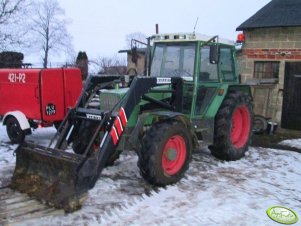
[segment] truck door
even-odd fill
[[[75,105],[81,93],[82,89],[82,78],[80,69],[72,68],[67,68],[69,69],[64,69],[64,85],[65,105],[65,115],[67,112],[68,108],[73,108]]]
[[[40,84],[41,90],[41,108],[42,118],[44,122],[50,122],[59,121],[63,120],[65,111],[64,107],[65,105],[64,100],[63,69],[45,69],[41,71],[40,80],[41,86]]]

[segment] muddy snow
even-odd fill
[[[132,152],[124,152],[114,166],[105,169],[94,188],[89,191],[87,199],[81,210],[68,214],[59,211],[50,216],[38,217],[33,213],[26,213],[17,217],[10,217],[9,210],[6,217],[0,220],[0,225],[25,225],[36,226],[45,225],[207,225],[244,225],[280,225],[266,216],[266,211],[270,206],[279,205],[289,207],[295,211],[301,217],[301,154],[294,152],[251,147],[245,158],[234,162],[219,161],[212,156],[207,148],[203,147],[195,152],[190,167],[185,177],[177,184],[163,188],[157,188],[149,185],[142,179],[136,166],[137,158],[136,154]],[[15,164],[13,153],[17,146],[11,145],[7,137],[5,127],[0,126],[0,187],[6,186],[11,178]],[[32,136],[25,138],[34,142],[46,145],[55,132],[54,128],[36,130]],[[286,140],[284,144],[296,147],[301,147],[301,140]],[[7,208],[6,203],[2,200],[0,208],[4,213]],[[0,188],[0,202],[2,196]]]

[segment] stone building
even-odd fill
[[[255,113],[270,118],[280,124],[282,128],[301,130],[301,0],[273,0],[265,6],[238,27],[236,31],[242,31],[244,36],[243,39],[242,47],[238,54],[238,59],[242,83],[246,83],[251,85],[255,104],[254,109]]]

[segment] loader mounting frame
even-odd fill
[[[112,76],[96,77],[91,76],[87,82],[85,87],[75,108],[70,110],[47,148],[29,143],[24,143],[17,148],[16,153],[17,162],[11,185],[12,188],[28,194],[44,201],[59,208],[62,208],[69,212],[80,208],[84,195],[89,189],[93,188],[109,157],[116,149],[126,127],[128,119],[136,106],[142,99],[170,111],[178,111],[182,102],[182,95],[181,93],[183,81],[181,78],[174,78],[162,79],[154,77],[135,77],[130,83],[130,87],[128,91],[120,101],[109,111],[87,108],[87,104],[96,92],[101,89],[112,87],[121,77]],[[86,147],[83,154],[78,154],[67,152],[68,145],[73,142],[80,130],[80,124],[86,121],[94,121],[95,129],[89,143]],[[154,87],[169,85],[172,87],[172,97],[173,101],[171,104],[158,100],[153,99],[147,95]],[[103,135],[96,150],[92,148],[101,131]]]

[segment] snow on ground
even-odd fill
[[[28,225],[32,226],[49,225],[204,225],[208,226],[213,225],[266,225],[280,225],[267,218],[266,211],[271,205],[280,205],[290,207],[301,217],[301,154],[282,150],[276,150],[260,148],[251,148],[245,158],[239,161],[231,162],[220,161],[211,156],[208,148],[202,148],[193,154],[193,159],[185,178],[176,184],[165,188],[156,188],[149,185],[140,177],[136,164],[137,158],[134,152],[125,152],[114,166],[106,168],[95,186],[89,193],[83,208],[77,212],[17,222],[13,225]],[[0,126],[0,186],[10,178],[14,168],[15,160],[12,154],[16,146],[10,145],[4,127]],[[39,143],[47,144],[49,138],[54,135],[55,129],[39,129],[29,139]]]
[[[13,171],[15,164],[15,158],[13,155],[14,150],[19,146],[15,145],[11,145],[11,144],[6,132],[6,127],[2,126],[2,122],[0,121],[1,125],[0,126],[0,187],[7,183],[7,181],[10,177],[6,176],[9,174],[9,175],[13,173]],[[26,141],[30,141],[39,143],[43,145],[47,145],[52,137],[55,133],[55,128],[51,127],[50,128],[46,128],[38,130],[33,131],[32,135],[26,137]]]
[[[294,139],[290,140],[285,140],[280,142],[279,144],[281,145],[293,147],[301,149],[301,139]]]

